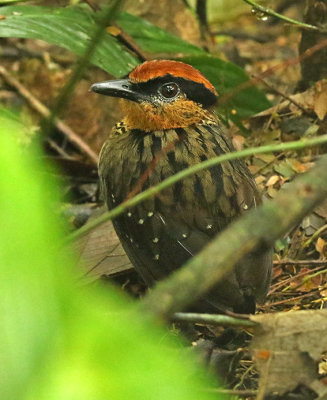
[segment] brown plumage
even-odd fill
[[[213,110],[218,95],[211,83],[192,67],[179,62],[165,60],[147,62],[136,68],[126,80],[104,82],[92,86],[93,90],[100,93],[123,98],[122,103],[125,118],[114,127],[100,154],[99,174],[105,201],[110,209],[123,202],[146,175],[142,190],[155,185],[178,171],[208,159],[234,150]],[[217,234],[242,213],[261,202],[259,193],[244,160],[233,160],[197,173],[164,190],[153,199],[148,200],[115,219],[114,226],[127,254],[144,281],[150,286],[184,264],[191,257],[197,253]],[[215,307],[221,310],[231,309],[237,312],[255,312],[255,302],[264,300],[269,287],[272,262],[271,250],[261,248],[246,258],[208,294],[196,306],[203,311],[213,311]]]

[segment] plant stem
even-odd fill
[[[157,185],[150,188],[138,194],[122,203],[110,211],[105,213],[98,218],[89,223],[67,236],[66,241],[71,241],[77,238],[95,228],[101,224],[118,216],[130,208],[154,196],[164,189],[187,177],[200,171],[226,161],[233,160],[239,158],[243,158],[254,155],[272,152],[278,152],[290,150],[299,150],[304,148],[311,147],[324,143],[327,143],[327,134],[311,139],[306,139],[273,145],[267,145],[233,152],[216,157],[210,159],[186,169],[185,169],[166,179]]]
[[[279,191],[278,195],[271,201],[265,203],[259,207],[251,210],[245,215],[235,221],[206,245],[200,252],[190,259],[180,268],[172,273],[168,278],[157,283],[155,287],[140,301],[139,308],[141,312],[153,314],[160,318],[165,319],[195,303],[197,299],[203,298],[204,294],[209,292],[239,262],[247,255],[262,246],[268,250],[276,240],[301,221],[303,217],[309,213],[327,197],[327,156],[323,156],[312,169],[298,177],[283,190]]]
[[[258,324],[249,319],[241,318],[237,318],[225,315],[215,314],[190,313],[178,312],[172,315],[171,320],[174,321],[179,321],[206,324],[224,326],[252,327],[256,326]]]
[[[303,29],[307,29],[312,31],[327,32],[317,26],[316,26],[309,24],[304,23],[287,17],[281,14],[280,14],[269,8],[264,7],[252,0],[242,0],[245,2],[250,5],[256,10],[265,14],[268,15],[272,16],[289,23],[297,26]]]

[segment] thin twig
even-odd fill
[[[164,180],[157,185],[150,188],[125,201],[110,211],[105,213],[101,216],[93,221],[72,233],[66,238],[66,241],[71,241],[91,230],[103,223],[116,217],[124,212],[128,209],[154,196],[164,189],[169,187],[181,180],[200,171],[229,160],[237,159],[264,153],[303,149],[307,147],[312,147],[323,143],[327,143],[327,134],[315,138],[307,139],[307,138],[295,141],[273,145],[267,145],[233,152],[216,157],[210,159],[183,170],[172,176]]]
[[[23,85],[19,81],[6,71],[4,67],[0,66],[0,74],[6,82],[6,83],[15,88],[20,95],[26,100],[27,100],[31,107],[38,112],[41,116],[45,118],[49,118],[51,113],[49,109],[42,103]],[[71,143],[72,143],[94,163],[97,164],[98,160],[98,156],[89,146],[86,142],[67,125],[63,121],[59,119],[55,119],[54,123],[57,129],[63,133]]]
[[[201,36],[202,39],[206,38],[205,37],[209,32],[209,28],[207,14],[207,0],[197,0],[196,3],[196,13],[199,21]]]
[[[323,266],[327,264],[327,261],[325,260],[298,260],[286,259],[284,260],[276,260],[273,262],[275,266],[276,265],[282,266],[285,265],[308,265]]]
[[[289,283],[299,278],[308,274],[308,270],[304,270],[306,271],[301,272],[296,275],[292,276],[289,278],[279,282],[271,286],[271,290],[269,292],[268,296],[270,296],[274,293],[279,289]],[[314,268],[310,271],[317,271],[325,267],[326,266],[326,262],[323,264],[325,265],[321,265]]]
[[[50,147],[54,150],[61,156],[66,159],[75,159],[72,157],[61,147],[53,140],[50,138],[46,138],[47,141]]]
[[[190,313],[179,312],[172,315],[171,320],[175,321],[179,321],[197,323],[214,325],[225,326],[251,327],[258,325],[249,319],[242,319],[231,317],[226,315],[214,314]]]
[[[327,224],[325,224],[316,231],[306,242],[302,245],[301,250],[302,251],[312,243],[316,238],[320,236],[320,234],[327,230]]]
[[[242,0],[252,6],[254,10],[264,14],[264,15],[268,15],[272,16],[289,23],[295,25],[299,28],[304,29],[326,33],[326,30],[320,28],[320,27],[309,24],[304,23],[300,21],[295,20],[278,13],[271,9],[260,5],[254,1],[252,0]]]
[[[281,152],[281,153],[274,157],[273,160],[265,164],[256,171],[254,175],[256,177],[260,175],[262,171],[273,164],[275,164],[277,160],[278,160],[284,156],[285,156],[284,152]]]
[[[275,302],[276,303],[271,303],[266,305],[260,306],[260,309],[268,309],[274,306],[295,302],[304,298],[312,296],[320,293],[321,290],[323,290],[323,288],[321,288],[299,296]]]
[[[256,390],[245,390],[225,389],[213,388],[209,388],[204,390],[206,392],[221,394],[231,395],[241,397],[256,397],[258,393]]]
[[[251,79],[244,82],[220,97],[219,102],[220,104],[224,104],[238,93],[243,90],[254,85],[259,81],[274,74],[276,71],[295,65],[312,56],[312,55],[326,47],[327,47],[327,39],[321,41],[309,49],[308,49],[300,56],[294,57],[272,67],[267,69],[263,72],[257,76],[253,76]]]
[[[286,100],[287,100],[298,108],[304,113],[310,115],[313,113],[308,110],[307,110],[289,96],[279,90],[273,86],[271,85],[262,78],[260,76],[256,76],[256,78],[258,81],[262,83],[271,90],[282,97]]]
[[[92,57],[98,45],[102,38],[106,33],[105,29],[115,14],[122,1],[123,0],[112,0],[101,19],[98,20],[93,34],[89,43],[85,50],[84,54],[80,57],[72,74],[69,80],[65,85],[57,98],[54,106],[49,117],[45,122],[45,126],[46,134],[50,132],[57,116],[65,109],[72,92],[77,82],[81,79],[86,68],[89,64]]]
[[[313,278],[319,275],[327,272],[327,269],[326,269],[319,271],[309,275],[305,276],[299,284],[292,288],[294,290],[296,290],[302,286],[307,282]]]
[[[145,53],[141,47],[136,42],[133,37],[123,30],[121,26],[117,23],[115,24],[119,30],[119,33],[116,35],[114,35],[117,39],[119,41],[125,46],[134,52],[142,62],[146,61],[148,58],[147,54]]]
[[[84,0],[85,3],[89,5],[90,8],[94,11],[100,11],[101,9],[101,7],[97,4],[95,4],[93,0]]]

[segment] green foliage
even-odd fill
[[[28,145],[30,142],[36,131],[36,126],[34,126],[29,115],[24,113],[19,114],[16,110],[11,110],[4,108],[0,106],[0,127],[5,124],[6,130],[10,135],[17,139],[17,142],[21,145]]]
[[[137,313],[131,304],[112,288],[78,288],[76,278],[70,268],[72,257],[61,247],[62,236],[55,213],[58,189],[51,180],[47,167],[43,164],[40,151],[31,146],[22,151],[10,135],[12,120],[3,118],[0,127],[0,206],[2,214],[0,237],[0,391],[2,399],[74,400],[107,399],[118,400],[135,399],[178,400],[207,399],[211,397],[200,389],[211,384],[195,366],[195,361],[185,356],[181,343],[171,337],[169,333]]]
[[[94,27],[99,14],[93,12],[86,7],[79,6],[62,8],[56,8],[33,6],[13,6],[1,8],[1,12],[6,18],[0,21],[0,37],[20,37],[41,39],[65,48],[79,55],[83,53],[94,31]],[[125,30],[145,52],[158,54],[170,54],[172,58],[183,55],[185,61],[200,69],[215,86],[219,94],[224,94],[238,87],[239,84],[248,81],[248,77],[242,69],[233,64],[208,55],[200,48],[184,41],[142,19],[126,13],[121,13],[116,21]],[[133,55],[112,36],[106,34],[98,46],[92,58],[91,62],[116,77],[120,77],[130,72],[140,61]],[[230,101],[220,106],[219,111],[237,123],[243,118],[248,117],[269,107],[270,105],[263,92],[256,88],[251,87],[235,92]],[[230,114],[231,109],[235,110],[237,114]]]
[[[151,53],[159,53],[169,54],[174,58],[176,54],[190,55],[205,54],[204,50],[181,39],[169,33],[162,29],[155,26],[147,21],[135,16],[122,12],[117,20],[118,25],[122,27],[136,42],[144,51]]]
[[[1,8],[1,14],[7,17],[0,21],[0,37],[16,37],[40,39],[67,49],[79,55],[84,54],[86,47],[90,41],[95,28],[95,22],[92,12],[86,8],[78,6],[62,8],[35,6],[11,6]],[[106,34],[98,45],[96,50],[90,61],[94,64],[107,71],[114,76],[121,76],[127,73],[138,64],[137,59],[121,46],[115,38]]]
[[[215,87],[219,95],[218,102],[218,110],[224,115],[226,115],[235,122],[240,122],[241,120],[270,107],[270,103],[262,91],[252,85],[244,90],[238,87],[248,81],[248,77],[243,69],[233,64],[208,55],[185,57],[183,61],[192,65],[203,73]],[[235,89],[235,93],[228,99],[228,95]],[[225,102],[220,99],[227,94]],[[235,114],[230,114],[231,110],[234,110]]]
[[[4,399],[17,398],[24,388],[28,380],[36,374],[44,360],[45,353],[60,327],[60,304],[59,295],[64,288],[65,270],[57,274],[58,257],[54,252],[53,243],[58,243],[58,233],[53,215],[49,211],[49,200],[53,194],[53,189],[40,173],[44,167],[37,163],[37,153],[27,155],[20,150],[12,136],[14,125],[17,130],[22,124],[10,116],[6,119],[3,112],[0,128],[0,205],[3,215],[1,219],[0,240],[0,345],[1,366],[0,371],[1,392]]]

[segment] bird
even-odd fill
[[[91,90],[99,94],[119,98],[124,118],[114,126],[100,152],[98,167],[101,191],[108,208],[113,209],[138,191],[147,189],[182,170],[214,157],[234,151],[234,147],[215,111],[219,96],[215,88],[201,72],[189,64],[172,60],[150,60],[138,65],[125,78],[96,83],[91,86]],[[189,176],[123,213],[113,220],[114,227],[123,247],[139,275],[150,288],[158,281],[164,279],[198,253],[218,234],[239,216],[262,203],[262,199],[254,180],[244,160],[236,159],[218,164]],[[192,310],[204,312],[216,312],[255,313],[256,303],[263,303],[270,285],[272,262],[272,250],[263,245],[242,260],[217,284],[195,304]]]

